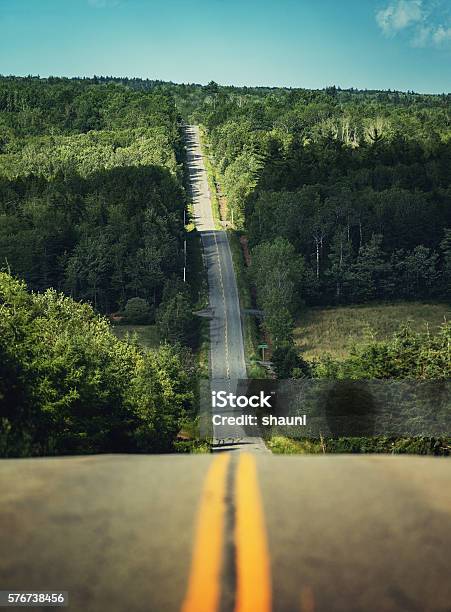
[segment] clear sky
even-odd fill
[[[284,86],[318,88],[334,84],[344,87],[413,90],[420,92],[451,92],[451,0],[0,0],[0,74],[22,75],[89,76],[94,75],[135,76],[174,81],[205,83],[214,80],[222,84]]]

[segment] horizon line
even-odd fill
[[[230,87],[236,89],[268,89],[291,90],[322,91],[334,87],[340,91],[349,92],[353,91],[362,92],[397,93],[414,95],[449,96],[451,92],[447,91],[421,91],[384,88],[363,88],[354,86],[344,87],[335,83],[326,85],[322,87],[313,87],[289,85],[271,85],[267,84],[253,85],[238,85],[230,83],[222,84],[212,79],[209,83],[189,82],[181,82],[159,78],[153,78],[149,77],[106,74],[94,74],[91,76],[71,75],[73,76],[48,74],[49,75],[33,74],[6,74],[0,73],[0,78],[21,78],[25,79],[29,78],[42,80],[51,78],[56,79],[78,80],[111,79],[122,79],[148,81],[176,85],[196,86],[205,87],[211,82],[215,82],[220,87]]]

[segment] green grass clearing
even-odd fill
[[[442,303],[432,304],[413,302],[401,302],[389,304],[374,304],[339,307],[306,309],[298,320],[294,335],[297,346],[301,349],[303,356],[307,359],[317,358],[327,353],[334,358],[344,358],[348,356],[353,345],[362,343],[371,339],[382,340],[389,338],[403,324],[410,321],[413,328],[417,331],[430,331],[434,333],[446,317],[448,321],[451,317],[451,306]]]
[[[157,348],[159,344],[159,337],[156,325],[116,325],[112,326],[112,330],[118,339],[125,340],[128,336],[131,338],[136,333],[138,344],[149,349]]]

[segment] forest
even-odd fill
[[[204,97],[191,112],[195,119],[205,125],[219,184],[227,199],[227,218],[248,237],[252,258],[251,273],[257,293],[257,302],[265,313],[264,325],[275,347],[291,344],[293,324],[304,306],[327,306],[399,300],[430,300],[450,302],[451,296],[451,95],[422,95],[413,93],[346,90],[330,87],[322,91],[239,89],[233,90],[212,83],[204,89]]]
[[[183,211],[185,204],[181,181],[181,145],[174,102],[168,94],[141,94],[119,86],[99,86],[78,82],[3,79],[0,90],[0,260],[8,265],[12,273],[24,279],[32,290],[39,291],[52,287],[65,292],[76,299],[89,300],[99,312],[110,313],[123,308],[129,299],[139,297],[147,301],[152,319],[161,301],[165,285],[172,277],[181,278],[183,261]]]
[[[123,451],[145,452],[172,451],[183,419],[194,414],[197,370],[190,350],[196,345],[196,323],[192,314],[196,287],[183,282],[184,213],[186,200],[183,183],[183,150],[176,107],[171,93],[135,91],[125,85],[81,80],[1,77],[0,83],[0,272],[0,453],[4,456]],[[134,343],[115,339],[105,314],[131,322],[158,323],[161,346],[157,351],[144,351]]]

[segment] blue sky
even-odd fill
[[[0,0],[0,73],[22,75],[32,74],[65,76],[102,74],[136,76],[183,82],[207,82],[214,80],[222,84],[251,85],[274,85],[319,88],[333,84],[343,87],[413,90],[421,92],[451,92],[451,0],[71,0]]]

